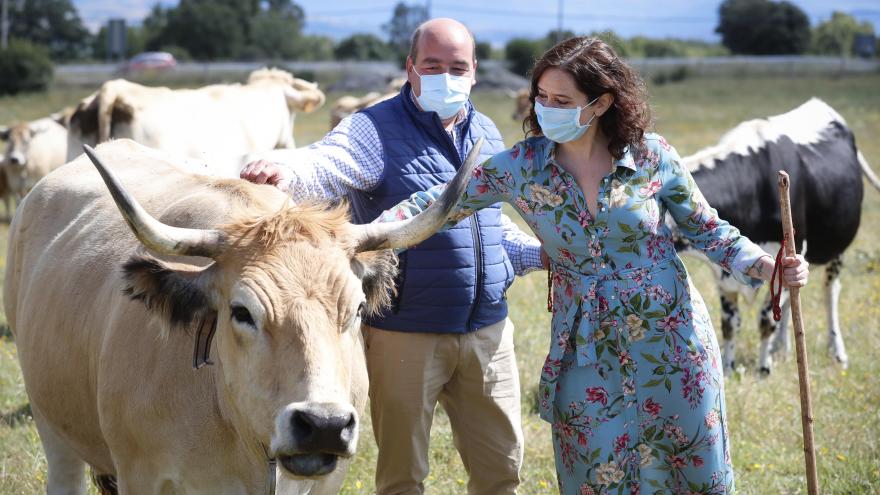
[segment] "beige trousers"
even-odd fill
[[[513,324],[507,319],[467,334],[443,334],[389,331],[363,326],[370,383],[371,418],[378,449],[376,483],[377,495],[424,494],[424,480],[429,473],[428,456],[430,430],[436,405],[439,401],[449,417],[455,445],[469,476],[468,493],[472,495],[516,494],[523,454],[519,377],[514,355]]]

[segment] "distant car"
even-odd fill
[[[121,67],[122,72],[135,72],[147,70],[166,70],[174,68],[177,64],[176,60],[172,54],[165,52],[144,52],[134,56]]]

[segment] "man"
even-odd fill
[[[379,494],[422,494],[428,470],[428,445],[433,414],[438,400],[448,413],[456,445],[469,476],[468,491],[472,494],[516,493],[522,456],[519,379],[513,351],[513,326],[507,318],[505,292],[515,275],[541,267],[539,242],[518,230],[496,205],[400,254],[400,272],[394,306],[382,316],[365,322],[364,331],[370,382],[371,417],[379,450],[375,484]],[[468,100],[476,69],[473,37],[463,25],[451,19],[435,19],[422,24],[413,35],[411,50],[406,62],[408,80],[398,96],[346,118],[321,141],[309,147],[309,157],[292,168],[263,161],[251,163],[242,171],[242,177],[258,183],[270,183],[290,192],[295,200],[349,198],[356,222],[369,222],[410,195],[449,180],[479,136],[486,138],[480,157],[482,161],[505,148],[494,122],[474,109]]]

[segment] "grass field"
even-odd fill
[[[841,298],[841,323],[850,355],[850,368],[844,371],[834,365],[825,353],[826,331],[821,268],[814,267],[811,285],[801,292],[810,360],[820,484],[823,493],[849,494],[880,493],[880,317],[880,193],[867,186],[860,233],[846,255]],[[743,120],[787,111],[814,95],[823,98],[847,119],[866,158],[880,172],[880,75],[839,78],[694,79],[650,89],[658,129],[684,156],[713,143],[727,130]],[[769,379],[757,377],[757,304],[745,305],[737,358],[744,367],[726,382],[733,456],[739,493],[754,494],[805,493],[796,365],[793,358],[778,363]],[[537,272],[517,281],[510,292],[511,316],[517,327],[516,342],[522,386],[526,447],[521,494],[554,493],[555,476],[549,426],[538,418],[533,405],[539,371],[548,346],[549,315],[543,305],[547,280]],[[17,363],[14,343],[8,336],[0,339],[0,494],[34,494],[43,492],[45,461],[35,429],[26,412],[27,399]],[[438,407],[432,436],[431,474],[427,481],[428,493],[447,494],[464,493],[467,477],[453,445],[447,418]],[[0,98],[0,123],[45,115],[87,94],[89,90],[73,89],[15,98]],[[359,450],[342,492],[348,494],[372,492],[376,449],[366,420]],[[518,124],[511,120],[512,103],[504,94],[478,93],[473,96],[477,106],[495,120],[510,145],[522,136]],[[328,105],[314,114],[296,118],[297,143],[316,141],[328,128]],[[688,263],[697,286],[704,295],[719,328],[717,299],[709,270],[698,263]],[[0,227],[0,241],[5,246],[6,226]],[[5,262],[5,248],[0,253],[0,263]],[[340,95],[327,95],[330,102]]]

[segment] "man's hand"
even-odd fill
[[[287,191],[292,179],[288,176],[286,168],[282,167],[275,163],[261,159],[249,163],[244,167],[240,173],[241,178],[257,184],[266,184],[273,185],[282,190]]]

